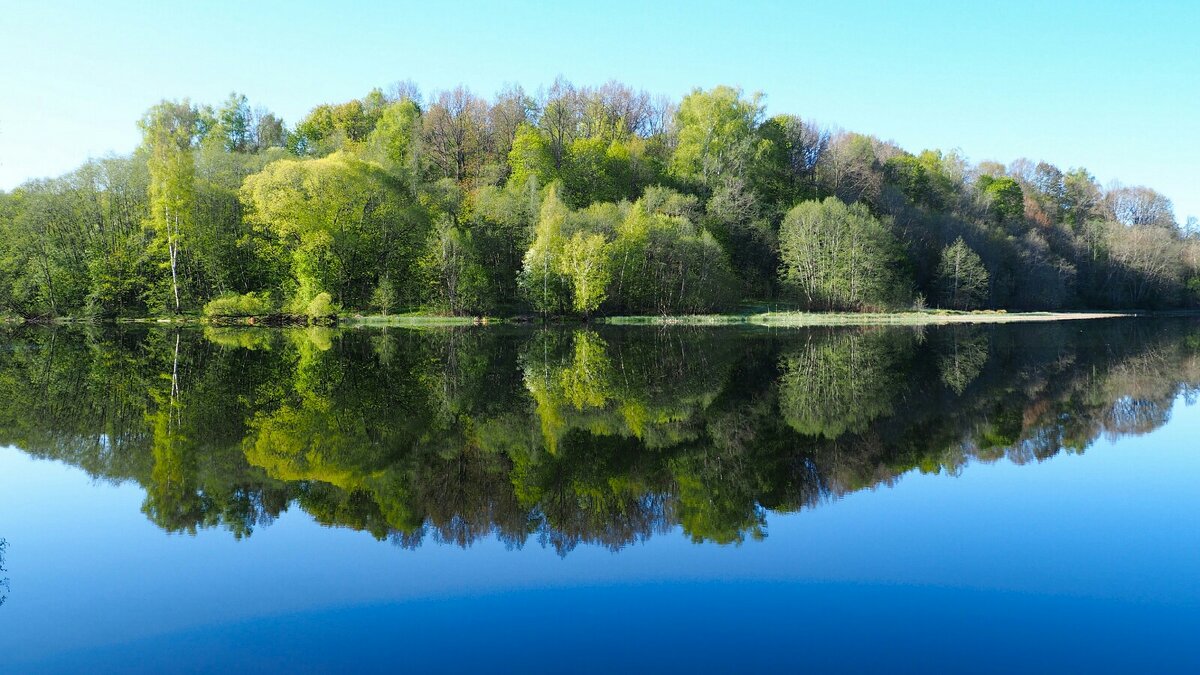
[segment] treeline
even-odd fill
[[[225,314],[432,311],[449,313],[640,314],[701,313],[768,299],[813,309],[866,310],[917,307],[1040,309],[1190,307],[1200,302],[1200,245],[1194,219],[1179,225],[1169,199],[1147,187],[1102,186],[1082,167],[1065,171],[1044,162],[968,163],[961,155],[928,150],[915,155],[875,137],[830,129],[793,115],[766,116],[761,97],[727,87],[693,91],[676,104],[614,82],[593,89],[560,81],[535,95],[513,86],[486,100],[461,87],[425,97],[410,83],[335,105],[320,105],[293,126],[235,94],[219,107],[164,100],[139,121],[144,140],[131,156],[95,160],[60,178],[29,182],[0,197],[0,312],[27,317],[144,315],[174,312]]]
[[[1098,438],[1147,433],[1167,423],[1180,396],[1194,402],[1200,389],[1200,344],[1192,322],[1102,322],[1085,331],[1066,325],[815,330],[792,333],[674,328],[377,330],[207,328],[201,331],[111,327],[5,329],[6,350],[0,350],[0,444],[74,465],[108,481],[134,481],[145,490],[144,513],[170,532],[222,526],[243,537],[295,506],[323,524],[351,527],[413,547],[428,538],[465,545],[493,535],[514,547],[537,541],[565,552],[584,542],[615,548],[678,528],[695,541],[734,542],[765,535],[768,514],[805,510],[858,489],[890,483],[908,471],[955,472],[970,461],[1036,462],[1063,452],[1082,452]]]

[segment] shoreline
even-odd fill
[[[540,317],[447,316],[418,313],[391,316],[373,315],[339,315],[335,324],[313,324],[333,328],[460,328],[469,325],[587,325],[689,325],[693,327],[728,325],[750,325],[754,327],[783,328],[834,327],[838,325],[940,325],[956,323],[1033,323],[1059,321],[1090,321],[1119,318],[1200,318],[1200,310],[1126,311],[1091,310],[1069,311],[1036,311],[1024,312],[927,310],[894,312],[816,312],[794,311],[743,313],[714,313],[710,315],[592,317],[589,321],[575,317],[557,317],[544,322]],[[0,324],[14,325],[123,324],[175,325],[197,325],[201,327],[236,328],[289,328],[295,325],[277,325],[239,321],[224,323],[197,316],[186,315],[175,317],[127,317],[109,318],[61,317],[37,321],[9,318],[0,319]]]
[[[596,317],[589,322],[600,325],[629,326],[752,326],[776,328],[847,326],[981,324],[1020,323],[1136,318],[1177,318],[1200,317],[1200,310],[1142,311],[1114,311],[1102,310],[1023,312],[984,311],[966,312],[939,310],[866,313],[784,311],[780,312],[662,316],[656,315]],[[572,325],[588,325],[588,321],[572,317],[552,319],[544,323],[540,318],[449,316],[429,314],[388,315],[341,315],[335,326],[351,328],[390,327],[430,327]],[[276,328],[285,327],[244,322],[218,323],[196,316],[99,319],[67,317],[36,321],[6,319],[2,322],[8,325],[131,324],[213,326],[227,328]]]

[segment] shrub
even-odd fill
[[[205,317],[238,317],[259,316],[272,313],[273,307],[269,294],[258,294],[251,292],[241,295],[233,293],[222,295],[206,304],[202,310]]]
[[[328,292],[322,292],[315,296],[308,304],[304,312],[310,319],[317,319],[329,317],[337,314],[337,308]]]

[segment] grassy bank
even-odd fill
[[[794,311],[672,316],[621,316],[592,318],[592,322],[613,325],[676,325],[699,326],[748,325],[780,327],[879,325],[933,325],[955,323],[1009,323],[1117,318],[1139,316],[1157,316],[1152,313],[1142,313],[1107,311],[1055,312],[1024,312],[1014,313],[983,311],[971,312],[958,312],[942,310],[882,313],[851,313]],[[391,316],[355,316],[343,317],[341,323],[348,326],[451,326],[508,323],[513,321],[501,318],[484,318],[408,314]],[[580,319],[567,317],[550,320],[553,324],[582,324]],[[1169,315],[1184,314],[1194,316],[1199,314],[1174,312]],[[535,317],[532,322],[537,324],[542,321]]]
[[[660,315],[595,317],[590,322],[612,325],[669,325],[704,326],[748,325],[785,328],[790,327],[892,325],[934,325],[958,323],[1008,323],[1146,317],[1200,317],[1200,311],[1134,312],[1116,311],[1018,312],[988,311],[960,312],[945,310],[927,310],[879,313],[809,312],[801,311],[754,311],[726,314],[664,316]],[[336,324],[345,327],[442,327],[530,323],[541,325],[540,317],[522,316],[518,318],[455,316],[415,313],[393,315],[340,315]],[[116,322],[167,325],[191,324],[212,325],[213,321],[197,315],[159,317],[121,318]],[[97,319],[61,317],[54,319],[29,323],[57,324],[70,323],[104,323]],[[581,319],[570,317],[551,318],[551,323],[562,325],[583,324]],[[24,323],[17,318],[10,323]],[[273,327],[259,323],[259,327]]]
[[[883,313],[803,312],[799,311],[769,312],[741,315],[708,315],[671,317],[655,316],[613,317],[604,320],[608,323],[627,325],[725,325],[743,324],[778,327],[877,325],[934,325],[956,323],[1007,323],[1118,318],[1145,315],[1125,312],[1024,312],[1014,313],[981,311],[977,312],[956,312],[941,310]]]

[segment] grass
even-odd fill
[[[743,324],[776,327],[876,325],[928,325],[952,323],[1006,323],[1110,318],[1134,316],[1130,313],[1114,312],[1033,312],[1011,313],[1000,311],[959,312],[946,310],[916,311],[876,313],[816,312],[791,311],[720,315],[613,317],[603,320],[607,323],[622,325],[730,325]]]
[[[344,315],[340,317],[340,324],[347,326],[385,326],[418,327],[457,326],[470,325],[481,322],[499,322],[495,319],[485,319],[481,321],[474,317],[466,316],[448,316],[417,313],[404,313],[406,314],[382,315]]]
[[[1168,312],[1084,311],[1070,312],[1011,312],[989,310],[968,312],[945,310],[918,310],[872,313],[830,312],[814,312],[760,303],[745,303],[729,314],[676,315],[656,315],[597,317],[592,322],[613,325],[649,325],[724,326],[741,325],[782,327],[881,325],[932,325],[952,323],[1005,323],[1094,319],[1139,316],[1197,316],[1197,310],[1183,310]],[[539,317],[504,318],[439,315],[415,311],[389,315],[344,314],[339,316],[339,325],[350,327],[394,327],[428,328],[519,323],[529,320],[535,325],[542,323]],[[133,318],[129,317],[117,318],[116,322],[163,324],[198,324],[208,323],[204,318],[193,314]],[[55,317],[50,323],[95,322],[94,318]],[[552,323],[569,324],[582,323],[581,319],[570,317],[551,318]]]

